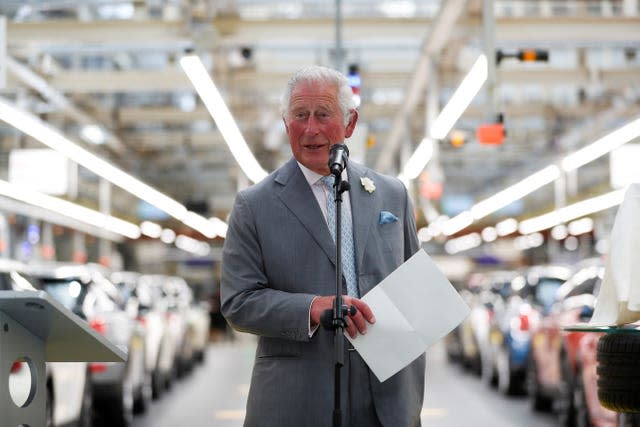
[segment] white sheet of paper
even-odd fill
[[[345,335],[380,381],[384,381],[399,371],[425,352],[428,347],[436,342],[458,325],[469,313],[469,308],[448,280],[425,251],[420,250],[362,298],[371,308],[376,318],[376,323],[368,326],[365,336],[358,334],[354,340]]]

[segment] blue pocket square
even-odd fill
[[[379,224],[382,225],[399,221],[398,220],[398,219],[393,213],[386,211],[380,211]]]

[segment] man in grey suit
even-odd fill
[[[319,181],[330,174],[328,163],[330,147],[352,136],[358,117],[350,87],[344,75],[328,68],[314,66],[302,69],[291,78],[283,98],[283,118],[294,157],[262,181],[238,194],[231,215],[223,252],[221,288],[222,312],[233,328],[259,336],[248,399],[245,427],[329,427],[332,423],[334,388],[334,333],[319,326],[322,311],[332,308],[335,290],[335,244],[327,222],[327,190]],[[382,175],[350,160],[342,175],[350,184],[350,190],[343,195],[343,215],[350,215],[352,222],[358,295],[344,295],[343,303],[357,307],[357,313],[347,317],[347,331],[352,337],[366,333],[367,325],[375,322],[374,313],[359,299],[419,249],[413,208],[404,185],[397,179]],[[346,343],[341,389],[343,417],[342,425],[346,427],[400,427],[419,426],[424,392],[425,356],[421,356],[404,369],[384,382],[380,383],[358,354]]]

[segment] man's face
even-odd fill
[[[313,84],[307,83],[302,83],[297,85],[292,93],[289,108],[284,120],[286,129],[293,155],[299,162],[308,168],[322,175],[329,175],[328,160],[330,147],[337,143],[341,143],[353,133],[357,119],[357,112],[353,110],[348,124],[344,126],[344,118],[338,102],[338,91],[335,85],[324,83]]]

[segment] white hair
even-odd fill
[[[292,93],[297,85],[301,83],[325,83],[334,84],[338,89],[338,99],[339,107],[343,114],[345,125],[349,123],[351,112],[356,106],[353,96],[352,90],[346,77],[341,73],[333,69],[322,66],[315,65],[303,68],[297,71],[289,80],[286,88],[281,100],[281,112],[284,118],[288,111]]]

